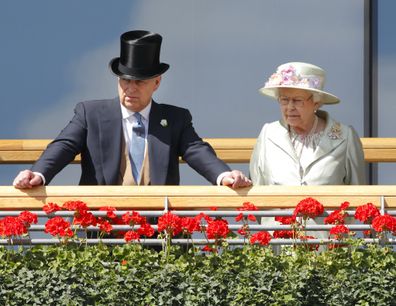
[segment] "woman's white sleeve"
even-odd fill
[[[346,155],[347,178],[345,183],[352,185],[362,185],[366,184],[365,165],[364,154],[362,144],[360,139],[353,127],[349,127],[348,130],[347,157]]]
[[[266,125],[264,125],[258,137],[251,156],[249,167],[250,177],[252,181],[253,185],[264,185],[265,183],[264,163],[265,157],[265,135]]]

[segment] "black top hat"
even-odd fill
[[[116,75],[122,78],[134,80],[142,80],[152,78],[162,74],[169,68],[168,64],[159,62],[160,50],[162,39],[161,35],[152,32],[140,30],[126,32],[120,36],[121,45],[120,52],[120,57],[115,58],[110,61],[109,66],[112,72]]]

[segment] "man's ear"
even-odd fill
[[[162,78],[161,74],[160,76],[156,77],[155,82],[155,90],[157,90],[160,85]]]

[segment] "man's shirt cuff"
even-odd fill
[[[46,181],[44,175],[42,173],[38,172],[32,172],[35,174],[41,177],[42,181],[42,185],[45,185]]]
[[[232,173],[230,171],[226,171],[226,172],[221,173],[217,178],[216,182],[218,186],[223,185],[221,184],[224,177]]]

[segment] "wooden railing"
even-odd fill
[[[51,140],[46,139],[14,139],[6,140],[4,139],[0,141],[0,164],[30,164],[35,162]],[[255,138],[207,138],[206,140],[213,146],[218,156],[227,163],[248,163],[256,140]],[[396,162],[396,138],[361,138],[363,145],[364,153],[366,162],[374,163],[375,162]],[[80,161],[78,156],[75,161],[77,163]]]
[[[281,208],[294,208],[299,201],[307,197],[313,197],[322,203],[326,209],[338,207],[345,201],[351,202],[349,207],[353,208],[370,202],[383,209],[396,210],[396,186],[257,186],[235,190],[221,186],[78,186],[54,186],[38,187],[26,190],[18,190],[11,186],[0,186],[0,210],[41,210],[43,205],[52,202],[60,205],[69,200],[80,200],[86,202],[89,207],[93,209],[103,206],[115,206],[118,210],[131,209],[162,210],[166,207],[170,209],[183,210],[207,209],[214,206],[220,209],[234,209],[242,206],[243,202],[250,201],[260,209]]]
[[[52,202],[61,206],[65,201],[78,200],[85,202],[94,215],[105,213],[95,210],[103,206],[110,206],[115,207],[119,216],[130,210],[138,211],[143,215],[154,217],[163,215],[165,211],[173,210],[175,214],[179,214],[183,216],[195,216],[202,212],[212,216],[229,217],[233,219],[241,212],[236,209],[242,207],[244,202],[249,201],[259,207],[258,211],[243,213],[253,213],[257,216],[291,215],[293,210],[300,201],[308,197],[312,197],[321,202],[325,209],[324,215],[328,215],[333,208],[339,208],[341,203],[346,201],[351,202],[348,210],[352,215],[355,208],[370,202],[376,205],[382,212],[396,216],[396,186],[258,186],[235,190],[221,186],[76,186],[54,186],[38,187],[28,190],[19,190],[9,186],[0,186],[0,216],[18,216],[22,210],[29,210],[43,218],[53,218],[54,214],[46,215],[42,210],[43,205]],[[12,244],[17,245],[56,244],[60,243],[59,239],[43,235],[46,226],[42,223],[30,225],[29,231],[39,233],[37,238],[27,237],[0,237],[0,245]],[[321,224],[324,218],[320,218],[316,224],[306,224],[306,231],[321,231],[319,238],[313,238],[308,241],[304,240],[273,238],[270,243],[274,245],[309,244],[327,244],[335,241],[321,236],[331,229],[333,225]],[[252,232],[264,230],[286,230],[291,229],[291,225],[278,225],[271,223],[255,224],[254,222],[248,225]],[[87,244],[122,244],[126,242],[123,238],[112,237],[100,239],[94,237],[83,240]],[[370,225],[364,224],[354,224],[349,217],[347,227],[353,231],[370,230]],[[150,245],[164,245],[164,240],[157,238],[144,238],[140,243]],[[194,238],[194,243],[198,245],[214,243],[213,239],[209,241],[205,238],[199,236]],[[113,225],[113,232],[132,230],[130,225]],[[234,245],[240,245],[247,242],[241,238],[228,238],[227,243]],[[190,244],[191,240],[184,238],[174,238],[171,243],[180,244]],[[235,232],[244,225],[231,221],[229,229]],[[71,218],[74,213],[69,211],[59,211],[55,215]],[[366,243],[379,243],[379,239],[365,238]],[[97,231],[99,227],[91,226],[83,231]],[[389,239],[389,243],[396,244],[396,239]],[[211,207],[217,207],[217,211],[209,211]],[[81,228],[74,226],[74,229],[81,232]],[[73,242],[81,244],[81,240],[73,240]],[[153,228],[157,230],[157,225],[152,223]],[[281,208],[291,208],[286,211]],[[319,237],[312,233],[313,237]]]
[[[304,198],[313,197],[324,205],[326,212],[335,208],[339,208],[341,203],[349,201],[351,210],[366,203],[372,203],[382,210],[380,212],[396,215],[396,186],[258,186],[234,190],[230,188],[221,186],[44,186],[23,190],[16,189],[11,186],[0,186],[0,216],[14,215],[23,210],[35,211],[39,214],[44,204],[55,203],[61,205],[68,200],[78,200],[83,201],[93,210],[103,206],[114,206],[118,211],[133,210],[145,210],[146,214],[151,215],[166,210],[177,210],[181,213],[198,213],[203,210],[208,210],[212,207],[217,207],[220,213],[230,209],[231,214],[245,202],[249,201],[259,208],[261,215],[273,215],[274,211],[268,211],[272,209],[293,208]],[[0,140],[0,164],[30,164],[36,161],[51,140]],[[214,148],[219,157],[228,163],[248,163],[256,140],[252,138],[230,138],[226,139],[206,139]],[[396,162],[396,138],[362,138],[365,157],[366,162]],[[39,238],[26,241],[14,241],[15,244],[40,244],[59,243],[54,239],[45,239]],[[280,239],[273,239],[270,244],[288,244],[293,242]],[[348,225],[353,230],[366,230],[368,225]],[[162,244],[161,239],[147,239],[146,244]],[[107,239],[104,243],[125,243],[123,239]],[[44,231],[44,225],[33,225],[31,231]],[[329,230],[328,225],[318,225],[316,230]],[[8,239],[0,239],[0,244],[9,244]],[[326,243],[321,240],[313,239],[310,243]],[[243,244],[243,238],[232,242]],[[87,239],[93,243],[98,243],[97,239]],[[78,155],[74,162],[78,164],[80,160]],[[258,229],[267,225],[255,225]]]

